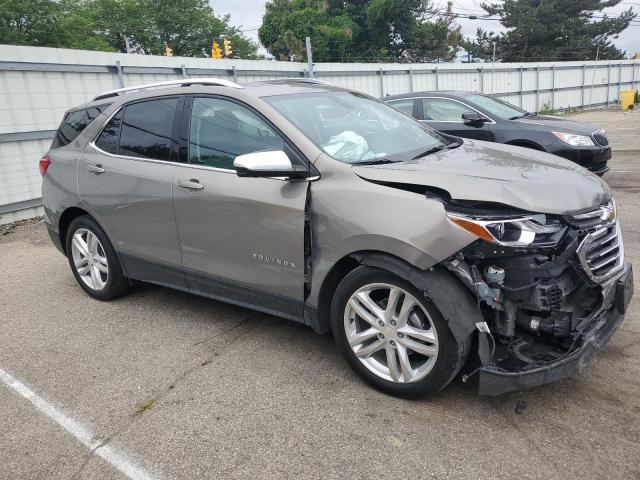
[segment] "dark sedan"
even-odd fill
[[[494,97],[471,92],[457,91],[441,91],[437,92],[423,92],[385,97],[384,101],[441,132],[460,137],[514,145],[545,151],[568,159],[590,170],[601,176],[610,169],[606,164],[611,157],[611,149],[604,131],[595,126],[554,116],[540,115],[526,111]]]

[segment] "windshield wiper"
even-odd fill
[[[443,150],[456,148],[460,146],[462,144],[458,142],[453,142],[448,144],[439,146],[433,147],[423,152],[412,158],[412,160],[415,160],[428,155],[438,152]]]
[[[375,165],[382,164],[397,163],[398,161],[382,158],[384,159],[375,159],[356,162],[354,162],[354,165]]]
[[[509,118],[509,120],[514,120],[520,118],[532,116],[536,116],[537,114],[538,113],[531,112],[527,112],[521,115],[517,115]]]

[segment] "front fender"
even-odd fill
[[[338,262],[355,252],[374,251],[394,256],[422,271],[442,261],[476,240],[474,236],[451,222],[447,217],[443,204],[409,188],[398,185],[385,185],[365,180],[354,174],[350,165],[342,164],[323,155],[316,164],[322,175],[321,180],[311,184],[311,200],[309,210],[311,225],[311,288],[306,300],[311,307],[317,308],[320,289],[327,275]],[[329,166],[323,162],[332,162]]]

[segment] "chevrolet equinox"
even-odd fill
[[[216,79],[187,79],[106,92],[66,113],[49,152],[40,161],[46,224],[52,240],[67,259],[78,284],[93,298],[106,301],[123,294],[136,279],[240,305],[309,325],[318,333],[331,333],[350,366],[371,385],[390,394],[408,397],[431,396],[445,387],[461,371],[478,383],[479,394],[493,395],[543,384],[576,374],[621,324],[632,294],[632,269],[624,260],[623,243],[614,200],[602,179],[566,159],[535,150],[444,135],[374,98],[311,79],[268,81],[244,85]]]

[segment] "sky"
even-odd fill
[[[261,23],[264,12],[265,0],[209,0],[216,15],[230,14],[232,25],[241,26],[246,36],[258,42],[257,29]],[[640,25],[629,27],[619,35],[619,39],[613,40],[617,47],[630,53],[640,52]],[[495,21],[489,22],[481,20],[457,19],[462,28],[463,35],[474,37],[478,27],[491,28],[495,31],[500,31],[502,28],[500,23]],[[484,13],[480,6],[481,0],[453,0],[453,9],[456,13],[480,15]],[[604,10],[610,15],[616,15],[631,7],[639,14],[637,19],[640,19],[640,0],[624,0],[618,6]],[[447,0],[434,0],[435,5],[445,7]],[[265,50],[261,47],[259,53],[267,54]]]

